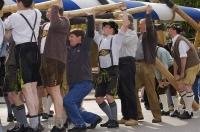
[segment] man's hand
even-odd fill
[[[152,6],[148,5],[146,9],[146,14],[149,14],[153,11]]]

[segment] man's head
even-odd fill
[[[33,1],[34,0],[17,0],[17,4],[20,9],[27,8],[28,8],[32,7]]]
[[[182,29],[180,25],[178,24],[172,23],[174,24],[170,24],[172,25],[167,26],[167,30],[170,36],[172,37],[176,36],[176,35],[181,33],[182,31]]]
[[[104,22],[102,25],[103,33],[105,36],[117,34],[118,32],[118,24],[113,21],[108,21],[110,22]]]
[[[57,12],[59,16],[63,16],[64,9],[63,8],[58,6],[59,5],[53,5],[47,10],[46,15],[46,17],[50,20],[51,15],[50,17],[51,13],[52,9],[53,9]]]
[[[143,32],[141,33],[146,32],[146,19],[144,18],[145,19],[141,19],[139,22],[139,26],[140,32]]]
[[[4,0],[0,0],[0,9],[1,11],[4,5]]]
[[[73,30],[70,32],[69,39],[70,46],[74,47],[78,45],[79,43],[80,45],[85,35],[85,32],[83,30],[75,29],[77,30]]]

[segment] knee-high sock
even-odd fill
[[[168,102],[167,98],[167,94],[161,94],[160,96],[159,94],[160,100],[163,106],[163,110],[166,112],[169,111]]]
[[[115,101],[111,103],[109,103],[109,105],[111,110],[112,118],[113,120],[117,120],[117,105]]]
[[[102,110],[105,114],[106,112],[106,116],[107,115],[109,119],[113,119],[112,118],[111,110],[108,104],[104,101],[103,103],[99,104],[99,106]]]
[[[14,115],[16,118],[17,122],[21,125],[25,126],[26,128],[28,126],[28,122],[26,116],[25,107],[23,103],[22,105],[18,106],[12,105],[12,110],[13,108]]]
[[[178,96],[172,96],[173,106],[174,104],[174,110],[178,110],[179,107]]]
[[[39,116],[37,115],[33,116],[30,116],[29,120],[30,124],[30,127],[34,129],[35,131],[38,127],[39,123],[39,118],[38,120]]]
[[[191,92],[187,92],[185,97],[183,99],[185,103],[186,111],[188,111],[190,113],[194,110],[192,108],[192,104],[194,100],[193,96],[194,98],[194,94],[191,90]]]
[[[50,114],[50,109],[52,104],[52,100],[50,96],[46,96],[48,97],[44,97],[42,98],[43,108],[43,112],[49,114]]]
[[[12,108],[10,103],[8,99],[8,97],[6,97],[4,98],[7,106],[8,112],[8,116],[11,115],[12,115]]]

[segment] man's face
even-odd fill
[[[176,32],[177,31],[172,28],[168,28],[167,31],[170,36],[171,37],[175,36]]]
[[[106,36],[115,34],[114,33],[114,29],[109,25],[105,25],[103,28],[103,34]]]
[[[139,26],[140,32],[146,32],[146,21],[147,20],[143,19],[141,21],[140,19]]]
[[[70,46],[74,47],[75,46],[76,46],[81,43],[81,36],[77,36],[74,34],[70,34],[69,37]]]

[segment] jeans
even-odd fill
[[[83,82],[76,83],[69,86],[69,91],[67,95],[65,95],[64,100],[64,106],[67,112],[69,117],[73,124],[77,127],[85,127],[86,125],[85,123],[91,124],[96,122],[98,116],[96,114],[89,112],[86,111],[81,109],[81,104],[84,98],[85,97],[89,94],[93,87],[92,82],[90,81],[81,81]]]
[[[199,103],[200,89],[200,77],[197,76],[193,85],[193,89],[192,87],[194,94],[194,100],[198,103]]]

